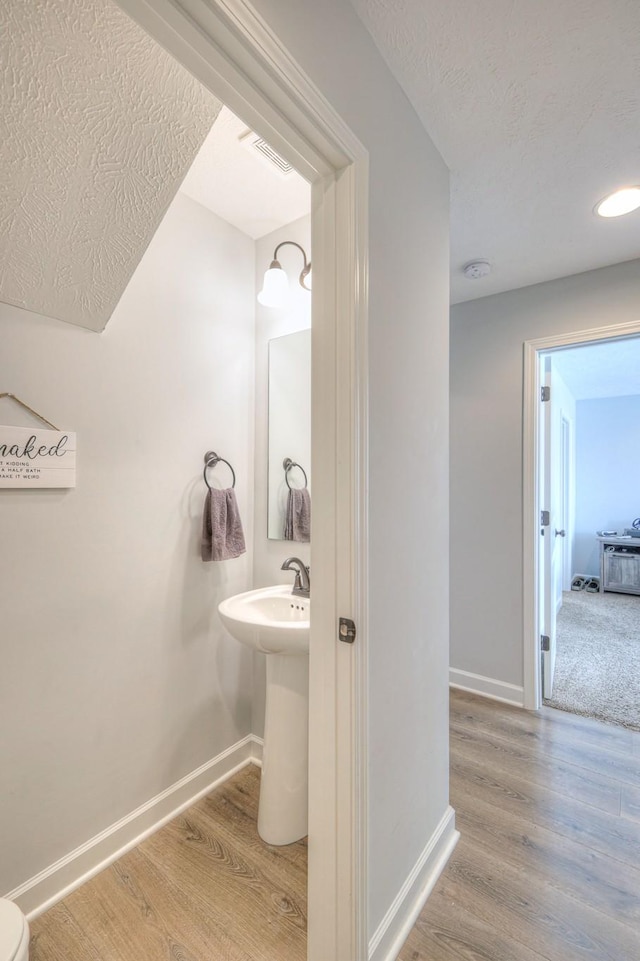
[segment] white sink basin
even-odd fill
[[[271,654],[308,654],[310,627],[310,599],[293,596],[289,585],[279,585],[235,595],[220,603],[218,610],[225,627],[236,640],[261,652]]]

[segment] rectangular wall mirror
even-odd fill
[[[289,489],[302,489],[306,485],[310,494],[311,488],[310,459],[311,449],[311,330],[307,329],[269,340],[268,446],[268,538],[278,540],[292,539],[285,537],[285,524]],[[284,463],[289,461],[295,465],[285,471]]]

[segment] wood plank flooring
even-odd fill
[[[462,839],[400,953],[398,961],[638,961],[640,957],[640,734],[547,708],[535,715],[461,692],[451,692],[451,797]],[[251,765],[34,922],[31,961],[303,961],[306,957],[306,842],[280,848],[266,846],[255,832],[260,771]]]
[[[277,961],[303,961],[306,957],[306,841],[283,847],[271,847],[260,841],[256,828],[260,770],[250,765],[33,922],[30,961]]]
[[[536,715],[460,692],[451,691],[451,801],[462,838],[400,954],[399,961],[638,961],[640,957],[640,734],[547,708]]]

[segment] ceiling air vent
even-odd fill
[[[259,156],[264,162],[268,164],[270,169],[278,172],[282,177],[286,177],[293,171],[293,167],[272,148],[267,142],[252,131],[248,131],[240,137],[241,143],[255,156]]]

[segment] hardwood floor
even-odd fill
[[[546,708],[537,715],[454,690],[451,697],[451,796],[462,838],[399,956],[399,961],[637,961],[640,957],[640,734]],[[34,922],[31,961],[302,961],[306,958],[306,843],[279,848],[264,845],[256,833],[259,770],[251,765]]]
[[[537,715],[456,691],[451,693],[451,801],[462,838],[400,954],[399,961],[607,961],[636,961],[640,956],[640,734],[547,708]]]
[[[306,957],[306,841],[284,847],[269,847],[259,839],[256,828],[260,770],[251,764],[213,792],[33,922],[30,961],[244,961],[303,961]]]

